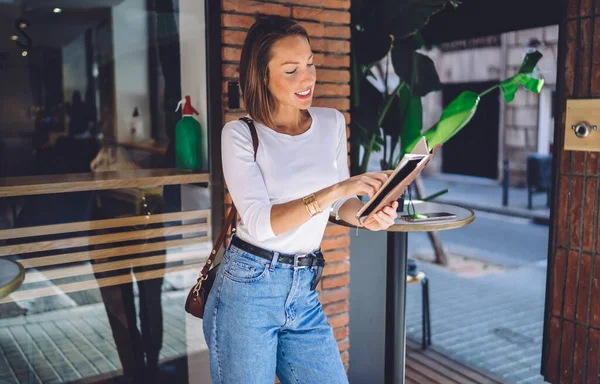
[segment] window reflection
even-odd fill
[[[210,250],[210,197],[206,187],[191,185],[168,185],[151,188],[126,188],[0,198],[0,256],[23,264],[26,274],[22,287],[7,297],[0,297],[0,383],[107,383],[198,382],[190,372],[205,376],[208,370],[200,321],[187,318],[182,304]],[[0,0],[0,177],[52,175],[107,172],[153,168],[175,168],[175,128],[182,115],[176,104],[189,93],[204,125],[205,118],[201,97],[204,84],[199,64],[206,58],[202,51],[181,55],[182,47],[198,48],[197,40],[204,38],[204,8],[195,0]],[[203,163],[206,171],[208,152],[205,147]]]
[[[200,104],[205,102],[190,78],[182,78],[181,46],[185,39],[197,38],[192,30],[180,33],[181,19],[178,0],[68,0],[0,2],[0,104],[0,176],[14,176],[90,172],[90,162],[99,152],[105,139],[111,139],[128,152],[142,168],[174,167],[174,130],[182,111],[175,112],[178,102],[183,98],[182,89],[187,94],[192,94],[192,102],[202,111]],[[191,57],[183,66],[198,71],[196,59]],[[197,15],[185,15],[188,19],[197,24]]]

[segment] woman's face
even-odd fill
[[[277,102],[279,107],[287,106],[302,109],[307,109],[311,104],[313,96],[316,79],[316,71],[313,62],[313,54],[306,38],[301,36],[290,36],[281,39],[274,44],[271,51],[271,59],[269,63],[269,90]]]

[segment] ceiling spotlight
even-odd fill
[[[13,35],[9,38],[13,41],[14,41],[18,40],[18,36],[17,35]]]
[[[23,51],[22,54],[23,57],[25,57],[29,54],[28,53],[27,51]]]
[[[57,14],[62,12],[62,9],[60,8],[55,8],[54,7],[53,12]]]

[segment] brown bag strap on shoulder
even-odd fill
[[[200,273],[200,280],[205,280],[216,255],[223,244],[228,230],[231,227],[234,231],[237,214],[237,210],[234,204],[232,202],[232,207],[229,214],[225,220],[224,224],[214,244],[213,248],[207,261]],[[244,121],[248,126],[250,130],[252,138],[254,154],[254,159],[256,162],[256,156],[259,142],[255,126],[253,120],[247,117],[242,117],[238,120]]]

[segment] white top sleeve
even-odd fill
[[[222,161],[224,178],[233,201],[249,234],[258,241],[263,241],[275,237],[271,224],[270,214],[272,206],[259,166],[254,160],[254,153],[250,129],[239,120],[225,125],[221,135],[222,143]]]
[[[347,145],[346,124],[345,119],[342,113],[336,110],[336,125],[338,132],[338,137],[336,151],[338,170],[338,182],[344,181],[350,177],[347,162],[348,164],[347,155],[348,157]],[[336,200],[332,206],[332,210],[337,220],[340,220],[339,213],[340,207],[347,201],[352,198],[359,199],[356,195]]]

